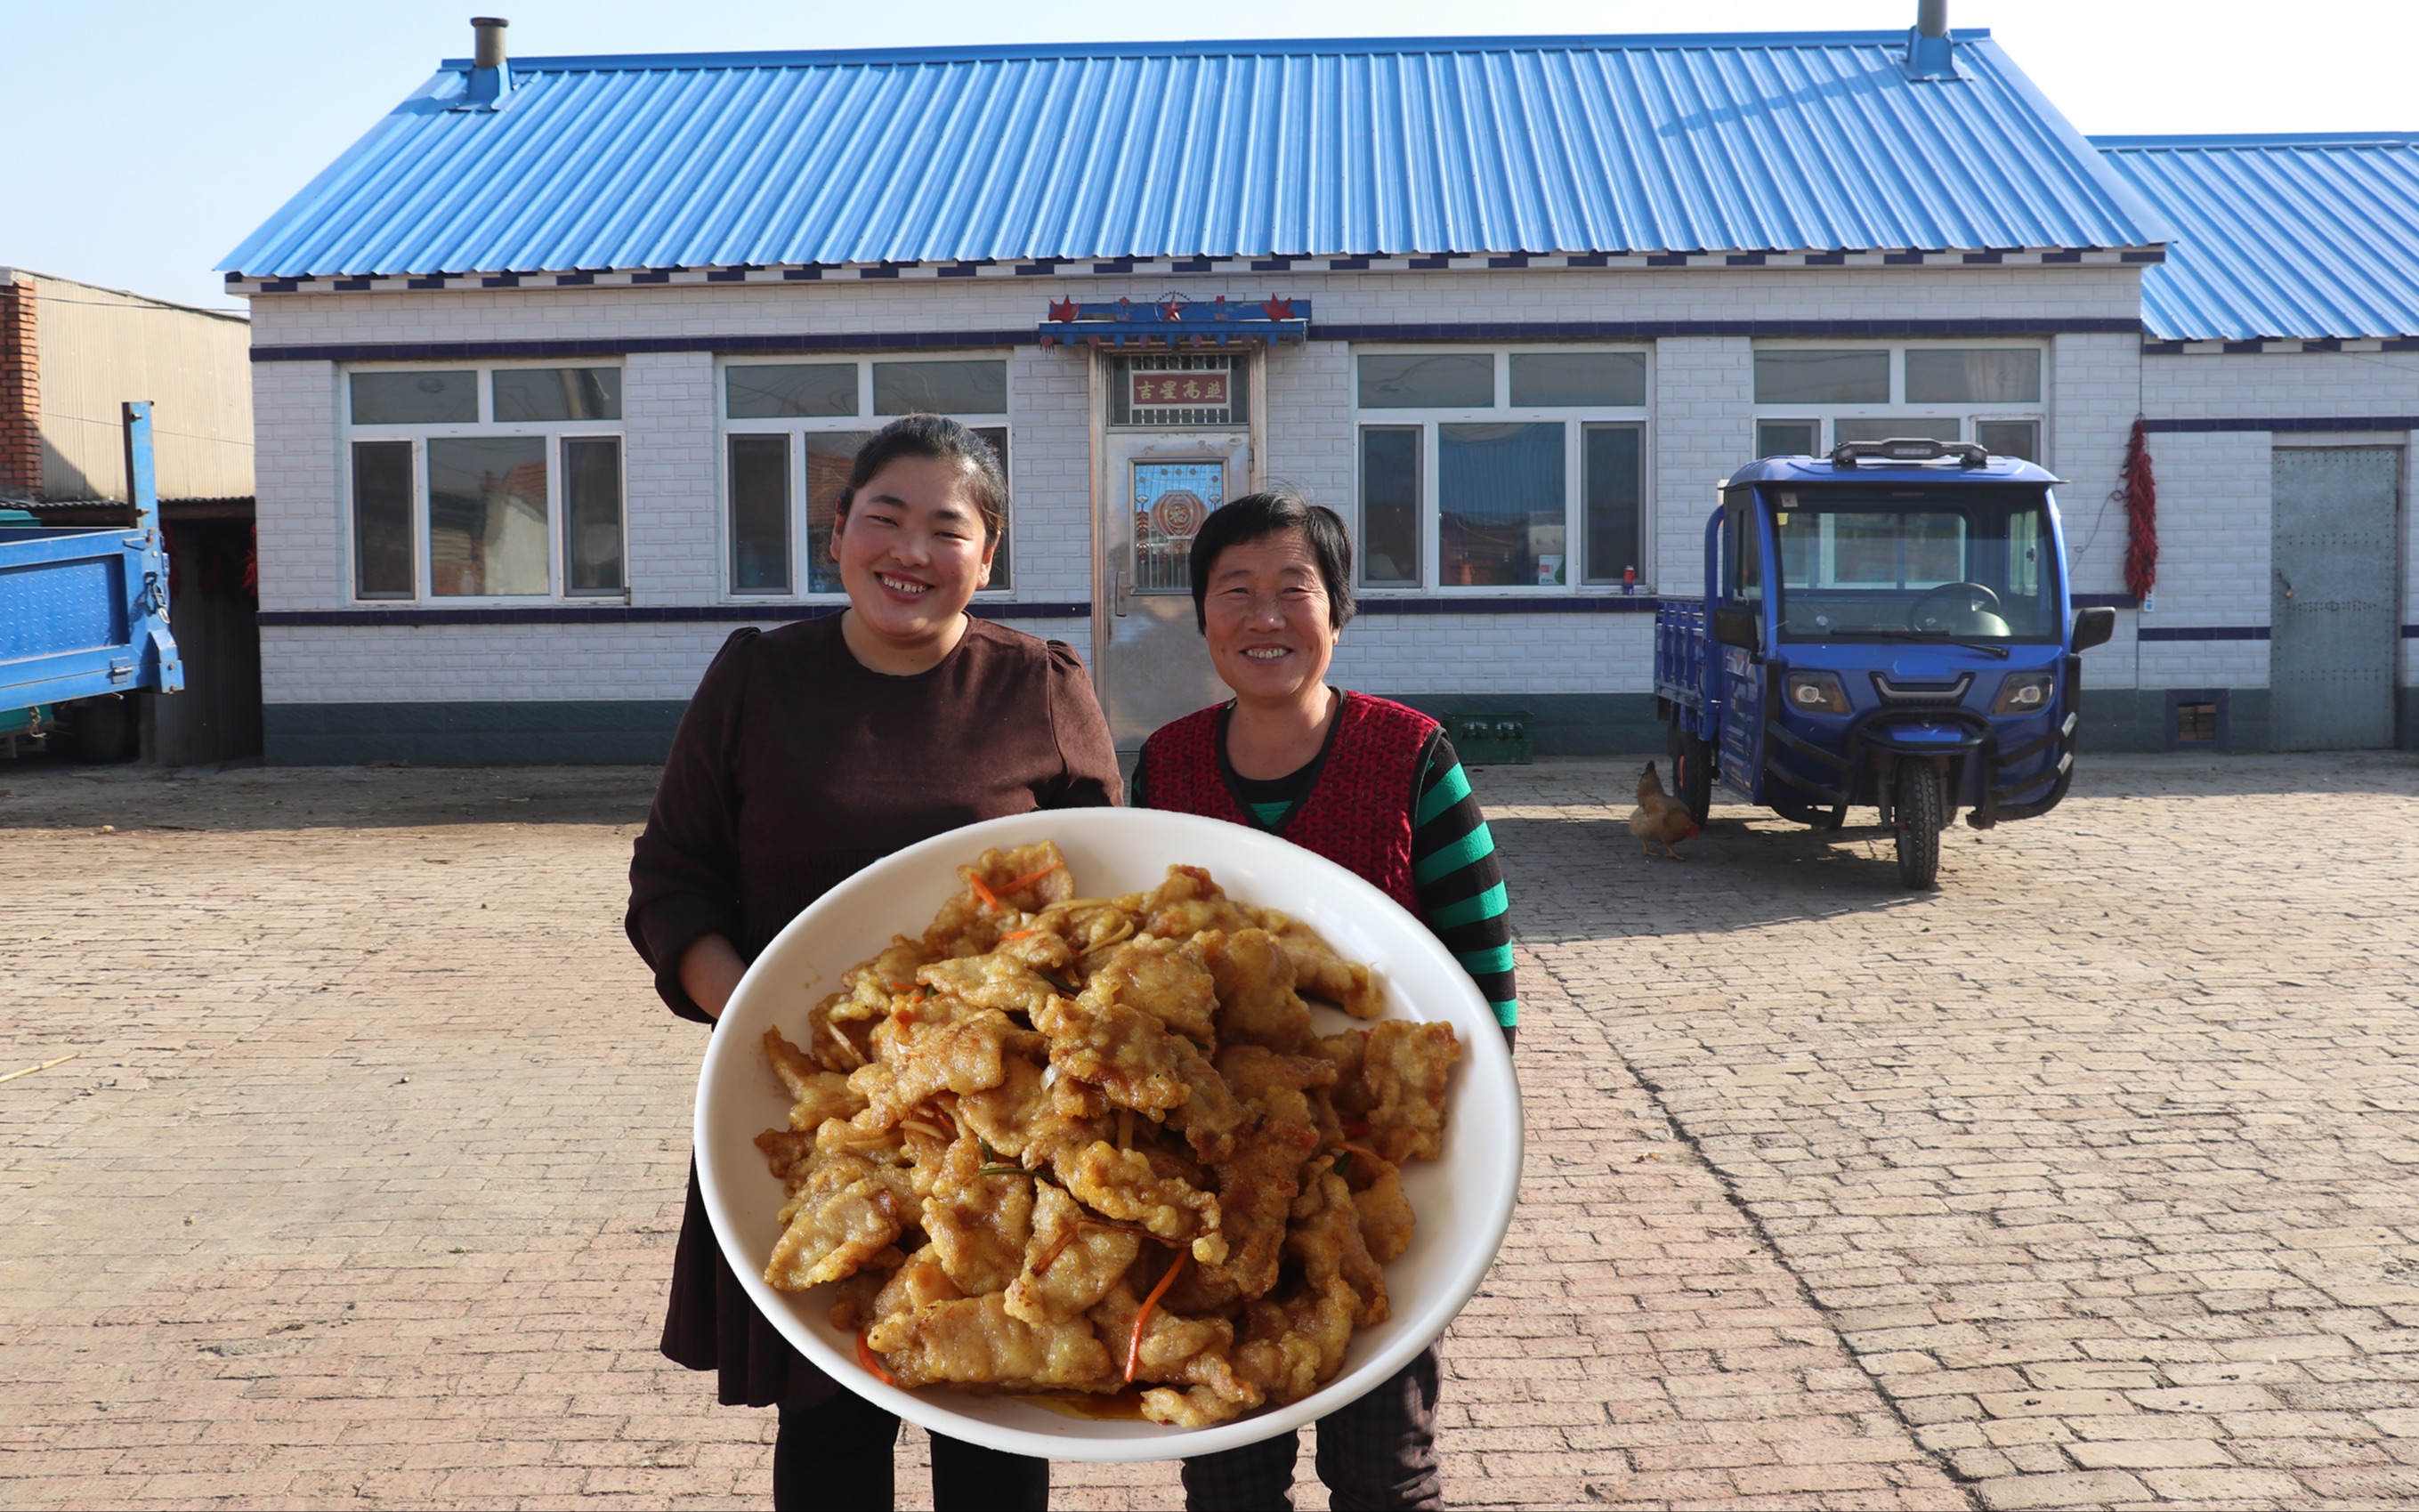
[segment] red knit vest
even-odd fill
[[[1439,722],[1405,705],[1347,691],[1332,746],[1316,783],[1275,833],[1336,863],[1376,886],[1425,922],[1412,880],[1411,846],[1420,758]],[[1221,706],[1212,706],[1170,723],[1148,738],[1139,758],[1145,795],[1149,807],[1253,825],[1253,820],[1224,779],[1216,750]]]

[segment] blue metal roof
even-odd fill
[[[2145,327],[2154,338],[2176,341],[2419,336],[2419,135],[2374,134],[2095,137],[2092,141],[2177,230],[2163,266],[2145,270],[2143,285]]]
[[[501,110],[463,109],[470,63],[453,59],[226,257],[222,269],[259,278],[1143,257],[2137,248],[2161,242],[2165,228],[1982,32],[1956,41],[1957,81],[1910,81],[1903,33],[1231,42],[516,59]]]

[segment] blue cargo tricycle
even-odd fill
[[[2072,609],[2053,476],[2039,467],[1963,443],[1898,440],[1843,444],[1826,457],[1772,457],[1744,467],[1726,482],[1706,530],[1703,602],[1668,603],[1658,610],[1656,664],[1657,714],[1668,722],[1678,797],[1703,823],[1716,781],[1795,822],[1838,829],[1851,807],[1873,806],[1895,839],[1901,880],[1913,888],[1936,885],[1941,834],[1962,808],[1975,829],[2048,813],[2069,791],[2079,717],[2080,653],[2111,638],[2114,609]]]

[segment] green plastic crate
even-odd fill
[[[1530,764],[1533,756],[1533,714],[1524,710],[1458,711],[1442,717],[1449,738],[1461,760],[1468,764]]]

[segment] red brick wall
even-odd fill
[[[35,291],[29,283],[0,284],[0,493],[36,495],[41,490],[43,463],[39,429],[39,378]]]

